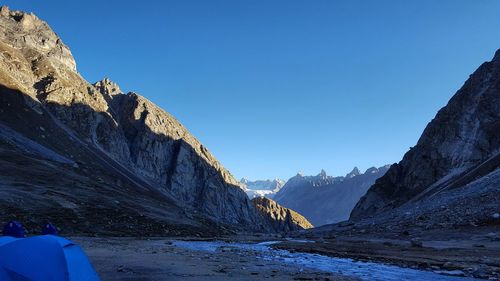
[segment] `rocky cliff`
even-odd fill
[[[45,22],[30,14],[1,7],[0,14],[0,82],[3,101],[1,105],[2,159],[8,154],[22,156],[30,155],[40,161],[41,169],[54,164],[53,172],[59,172],[61,178],[69,174],[65,169],[69,168],[74,176],[70,184],[55,177],[41,187],[36,184],[44,174],[22,179],[24,188],[35,188],[36,193],[53,192],[54,186],[72,194],[74,211],[81,214],[90,201],[88,194],[76,196],[81,191],[77,186],[89,184],[99,178],[98,186],[107,185],[104,189],[96,189],[94,196],[99,197],[101,192],[116,192],[117,196],[126,190],[131,194],[151,193],[154,198],[151,208],[161,213],[163,203],[169,201],[169,208],[188,214],[187,222],[192,221],[193,214],[202,214],[205,219],[227,224],[253,228],[261,226],[260,217],[239,184],[211,153],[172,116],[143,97],[135,93],[123,93],[116,84],[107,79],[91,84],[84,80],[76,70],[76,63],[69,49]],[[26,168],[13,160],[4,163],[14,174]],[[2,198],[5,209],[17,205],[8,199],[13,196],[11,192]],[[19,180],[14,175],[2,183],[12,189],[12,181]],[[16,216],[15,211],[1,213],[4,216]],[[51,161],[55,158],[67,160],[65,164]],[[63,181],[68,187],[62,187]],[[138,203],[143,200],[136,197]],[[110,202],[100,202],[105,205]]]
[[[407,152],[399,163],[392,165],[388,172],[374,184],[356,206],[351,215],[352,220],[371,216],[384,211],[398,207],[410,201],[418,201],[424,198],[429,198],[445,191],[466,185],[497,169],[500,165],[500,49],[491,61],[483,64],[474,72],[461,88],[451,99],[445,107],[440,110],[432,121],[428,124],[416,145]]]
[[[269,198],[261,197],[256,197],[251,200],[254,205],[258,211],[261,215],[263,220],[266,221],[268,226],[266,228],[270,229],[274,229],[276,231],[286,231],[284,232],[294,231],[312,228],[313,226],[308,220],[298,213],[290,209],[282,207],[277,203]]]
[[[316,176],[306,176],[298,175],[290,179],[274,198],[279,204],[285,207],[290,208],[300,213],[316,226],[347,220],[351,211],[359,200],[366,192],[375,181],[379,177],[383,176],[388,169],[388,165],[378,168],[370,168],[365,173],[361,173],[357,167],[356,167],[344,177],[336,177],[328,176],[324,170]]]

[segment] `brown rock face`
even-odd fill
[[[313,226],[308,220],[298,213],[290,209],[284,208],[274,201],[270,199],[263,197],[257,197],[251,200],[254,205],[263,218],[269,226],[268,228],[273,229],[277,231],[284,231],[286,232],[299,230],[312,228]]]
[[[211,153],[172,116],[143,97],[135,93],[124,94],[116,84],[107,79],[91,84],[84,80],[76,70],[76,64],[69,50],[45,22],[32,15],[2,7],[0,14],[0,84],[5,102],[0,105],[4,117],[0,121],[5,130],[1,131],[4,140],[13,135],[9,140],[17,145],[9,146],[6,140],[2,143],[3,153],[23,154],[22,146],[27,143],[19,140],[25,138],[68,160],[76,178],[83,177],[82,182],[88,185],[96,178],[101,178],[99,185],[108,185],[105,189],[96,188],[94,196],[100,197],[105,190],[112,195],[115,190],[118,198],[124,190],[141,197],[141,190],[155,197],[151,212],[161,219],[162,208],[172,208],[190,214],[199,214],[208,220],[248,228],[261,228],[261,220],[239,184]],[[90,203],[90,194],[85,193],[75,197],[70,206],[80,215]],[[60,186],[56,178],[36,192],[52,192],[49,186]],[[39,149],[34,152],[38,160],[50,161]],[[40,175],[22,180],[28,185],[34,185]],[[149,203],[138,199],[138,203],[130,202],[130,209]],[[11,161],[4,164],[20,170],[21,166]],[[4,197],[3,204],[10,206],[14,204]],[[82,190],[74,186],[73,194],[77,194]],[[60,163],[56,163],[53,170],[58,171]],[[161,198],[170,203],[164,207]],[[40,131],[48,128],[52,128],[51,132]],[[84,171],[94,171],[84,176]],[[24,130],[28,127],[34,127],[31,131]],[[69,187],[65,188],[63,192],[70,192]],[[2,214],[8,217],[12,212]],[[50,206],[54,212],[58,208]],[[100,205],[110,204],[106,201]]]
[[[406,153],[403,158],[398,164],[394,164],[384,176],[377,180],[367,193],[358,203],[351,214],[352,219],[367,217],[402,205],[410,200],[414,201],[431,196],[446,190],[462,186],[495,170],[500,166],[500,49],[491,62],[484,63],[473,73],[463,86],[451,99],[447,105],[438,112],[436,116],[426,127],[416,146]]]

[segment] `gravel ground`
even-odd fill
[[[257,258],[249,252],[241,251],[218,251],[213,253],[196,251],[176,247],[169,243],[170,240],[166,238],[145,240],[130,238],[98,238],[76,237],[71,240],[80,244],[87,254],[103,281],[114,280],[197,280],[201,281],[210,280],[306,280],[332,280],[347,281],[356,279],[334,274],[304,268],[275,261],[268,261]]]

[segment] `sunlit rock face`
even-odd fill
[[[21,92],[24,96],[24,103],[29,109],[39,113],[39,120],[28,120],[34,123],[50,118],[54,122],[70,137],[78,141],[78,145],[93,149],[97,153],[113,161],[109,168],[126,171],[154,188],[156,192],[174,200],[188,212],[196,212],[218,222],[249,227],[261,227],[260,217],[239,184],[233,177],[197,139],[193,136],[172,116],[139,94],[133,93],[123,93],[118,85],[107,79],[91,84],[84,80],[76,70],[76,63],[69,49],[45,22],[32,15],[2,7],[0,15],[0,83],[3,87]],[[60,152],[77,163],[86,161],[77,158],[84,152],[69,156],[70,152]]]
[[[462,186],[495,170],[500,166],[499,154],[500,146],[500,49],[491,61],[483,64],[472,74],[462,87],[438,113],[432,121],[428,124],[416,145],[409,150],[398,164],[394,164],[385,175],[377,181],[360,201],[352,212],[351,218],[358,219],[374,215],[378,213],[398,207],[409,201],[416,201],[431,196],[448,189]]]
[[[274,201],[268,198],[262,197],[257,197],[251,200],[257,210],[261,215],[263,219],[268,225],[266,228],[281,232],[282,231],[288,232],[312,228],[313,226],[308,220],[298,213],[293,210],[283,207]]]

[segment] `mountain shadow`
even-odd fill
[[[67,234],[132,235],[216,235],[231,229],[259,229],[258,221],[251,228],[245,220],[233,224],[220,222],[206,211],[214,205],[223,208],[228,208],[225,201],[234,200],[232,190],[239,192],[238,186],[227,186],[228,192],[222,196],[209,188],[197,189],[194,204],[188,205],[170,192],[167,186],[160,188],[159,184],[136,173],[129,167],[118,162],[94,144],[84,141],[80,135],[66,126],[41,104],[21,92],[4,86],[0,86],[0,185],[0,222],[15,219],[22,221],[31,229],[35,229],[48,220],[54,222]],[[93,110],[82,104],[76,104],[69,107],[52,104],[52,111],[57,112],[92,112]],[[170,140],[166,136],[156,135],[159,140],[167,142],[175,142],[179,153],[193,153],[183,140]],[[214,177],[218,174],[211,166],[200,158],[199,165]],[[166,173],[170,173],[175,168],[171,163],[164,166]],[[233,207],[244,209],[247,202],[243,201],[241,206]],[[119,125],[104,121],[104,124]],[[197,172],[202,173],[201,167]]]

